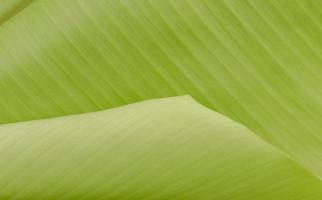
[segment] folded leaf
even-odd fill
[[[185,1],[166,1],[162,0],[140,1],[127,0],[123,1],[105,0],[42,0],[35,2],[0,27],[0,123],[5,123],[46,118],[93,111],[122,105],[140,100],[184,94],[189,94],[204,105],[226,115],[248,127],[258,135],[289,154],[302,165],[314,172],[317,176],[322,177],[322,77],[322,40],[321,1],[286,0],[260,1],[256,0],[242,1],[225,0]]]
[[[104,111],[78,115],[4,125],[0,126],[0,199],[132,199],[156,199],[180,199],[191,200],[200,199],[247,200],[251,199],[262,200],[318,200],[322,198],[321,182],[294,162],[291,158],[274,147],[267,144],[243,126],[198,104],[189,97],[181,97],[153,100]]]

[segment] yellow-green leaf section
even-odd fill
[[[289,154],[299,163],[322,178],[322,57],[322,18],[321,1],[307,0],[247,0],[243,1],[223,0],[178,0],[174,1],[162,0],[90,0],[41,0],[35,2],[0,27],[0,122],[5,123],[46,118],[93,111],[109,108],[151,98],[189,94],[202,104],[219,112],[243,124],[265,140]]]
[[[4,23],[21,11],[31,3],[34,1],[32,0],[0,0],[0,25]]]
[[[103,111],[78,115],[4,125],[0,126],[0,199],[9,199],[13,200],[26,199],[73,199],[82,200],[86,199],[159,200],[169,199],[182,200],[210,199],[231,200],[304,200],[318,200],[322,198],[321,181],[295,163],[289,156],[263,141],[243,126],[200,105],[187,96],[152,100]]]

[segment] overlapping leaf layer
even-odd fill
[[[258,1],[208,0],[197,1],[189,0],[166,1],[162,0],[120,0],[42,0],[32,1],[12,1],[0,10],[0,88],[0,123],[17,123],[17,127],[30,126],[29,132],[35,132],[30,140],[42,133],[49,141],[57,131],[47,135],[46,126],[55,127],[63,118],[22,123],[16,122],[42,119],[98,111],[148,99],[189,94],[200,103],[246,126],[255,134],[285,153],[271,153],[289,161],[288,154],[295,162],[289,165],[282,162],[280,171],[276,160],[262,167],[254,167],[254,173],[263,173],[258,182],[270,177],[266,167],[274,165],[272,173],[277,173],[261,185],[253,186],[244,179],[249,173],[239,179],[235,177],[231,181],[245,180],[246,184],[235,185],[234,193],[230,196],[228,191],[218,192],[217,199],[237,199],[235,194],[241,193],[240,199],[251,199],[245,191],[251,188],[259,191],[258,196],[274,189],[263,190],[271,180],[296,182],[288,187],[278,186],[281,190],[272,192],[272,195],[255,199],[319,199],[318,188],[314,197],[314,188],[320,187],[312,177],[308,178],[308,189],[299,181],[303,175],[297,171],[301,166],[318,178],[322,177],[322,15],[321,1],[287,0]],[[107,126],[101,130],[91,123],[81,123],[84,116],[80,115],[79,129],[75,119],[75,125],[69,124],[71,130],[61,131],[67,137],[70,132],[81,137],[91,128],[102,131],[93,136],[91,145],[95,144],[94,137],[109,137],[115,130]],[[165,129],[147,115],[137,131],[146,126],[154,132],[160,131],[165,134],[176,133],[181,137],[176,127]],[[271,158],[256,154],[255,147],[248,155],[256,156],[246,162],[262,163]],[[218,178],[219,172],[210,173],[202,167],[201,173],[206,176],[190,175],[202,178],[208,176]],[[61,185],[57,196],[76,183],[66,178],[66,187]],[[26,184],[22,179],[6,191],[9,196],[19,187],[17,183]],[[194,125],[202,129],[197,123],[188,124],[184,131],[195,134],[198,130],[188,128]],[[237,147],[242,149],[245,145],[238,139],[232,154],[237,157]],[[138,195],[158,190],[152,186],[138,191]],[[0,136],[9,135],[5,129],[14,125],[2,125]],[[171,125],[172,118],[157,115],[156,117]],[[21,162],[29,162],[35,157],[30,150],[31,157],[23,157]],[[168,190],[182,188],[182,195],[186,189],[179,183]],[[122,187],[121,191],[137,190],[130,185]],[[105,123],[104,116],[100,115],[103,119],[94,117],[98,124]],[[214,144],[208,151],[213,152],[221,150]],[[295,189],[294,196],[277,196],[286,191],[285,195],[291,195],[291,189]],[[296,171],[285,172],[297,162]],[[94,187],[97,183],[90,182],[82,188]],[[211,179],[205,183],[217,184],[221,181]],[[29,135],[22,128],[15,134]],[[210,188],[199,188],[210,196]],[[218,123],[214,120],[208,122],[210,127]],[[34,177],[31,168],[26,177]],[[132,131],[123,126],[125,135]],[[123,117],[113,119],[122,124]],[[66,163],[67,171],[72,169],[70,163]],[[51,163],[58,158],[48,156]],[[157,178],[155,184],[165,184]],[[174,193],[169,192],[169,198],[175,198]],[[231,161],[230,154],[222,157]],[[55,144],[54,140],[47,142],[49,146]],[[143,151],[149,148],[138,145]],[[27,195],[27,190],[17,195]],[[187,118],[193,117],[186,110]],[[42,128],[34,128],[38,122]],[[35,190],[30,197],[39,193]],[[222,149],[228,152],[228,146]],[[203,153],[196,150],[196,155]],[[39,162],[34,167],[41,167]],[[167,175],[164,180],[171,180]],[[76,193],[70,192],[75,198]],[[138,181],[145,180],[138,177]]]
[[[5,125],[0,127],[0,156],[2,162],[0,166],[0,199],[161,199],[182,199],[186,200],[205,199],[239,200],[258,199],[269,199],[316,200],[322,197],[322,182],[299,166],[288,156],[272,146],[267,144],[244,127],[223,116],[205,108],[193,101],[190,97],[185,96],[156,100],[152,100],[105,111],[79,115]]]

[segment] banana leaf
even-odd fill
[[[120,191],[108,197],[107,186],[89,198],[134,199],[152,198],[152,191],[156,192],[167,181],[183,178],[182,184],[195,183],[188,189],[182,185],[170,186],[168,192],[159,191],[159,199],[288,199],[320,199],[322,171],[322,56],[322,1],[306,0],[247,0],[243,1],[223,0],[177,0],[173,1],[167,0],[60,0],[10,1],[0,6],[0,122],[0,136],[12,135],[9,143],[3,142],[0,148],[16,143],[14,135],[31,135],[29,140],[20,139],[25,146],[41,135],[49,143],[42,143],[44,149],[48,148],[48,162],[59,162],[62,166],[54,169],[58,174],[47,183],[65,179],[59,173],[71,171],[71,164],[59,160],[51,149],[56,137],[74,135],[80,137],[85,134],[93,134],[88,152],[92,151],[101,136],[90,129],[97,130],[96,123],[105,123],[105,115],[94,119],[98,122],[84,116],[95,116],[97,111],[114,113],[113,108],[144,100],[188,94],[202,105],[231,119],[229,124],[245,126],[255,139],[262,140],[263,147],[257,145],[259,153],[261,148],[276,149],[274,156],[279,155],[285,160],[278,164],[273,160],[253,174],[247,168],[266,159],[264,154],[257,155],[257,148],[248,149],[250,155],[254,156],[246,162],[238,152],[249,146],[238,139],[231,155],[215,156],[213,161],[203,162],[199,177],[197,169],[190,177],[203,179],[209,176],[209,181],[199,182],[188,181],[189,177],[179,173],[172,179],[168,176],[161,180],[157,179],[135,178],[140,184],[126,184],[134,175],[134,171],[124,178],[115,176],[114,188],[120,186]],[[11,197],[16,191],[18,200],[24,196],[33,199],[49,198],[45,191],[46,181],[35,182],[29,187],[27,183],[37,176],[37,169],[49,164],[45,160],[35,163],[35,167],[20,173],[27,173],[1,194]],[[53,189],[50,194],[59,197],[64,193],[71,198],[80,199],[81,195],[107,180],[98,178],[87,182],[79,170],[74,175],[80,177],[76,180],[66,178],[60,189]],[[135,131],[140,132],[146,128],[153,132],[161,131],[165,134],[181,134],[175,125],[163,130],[163,123],[159,124],[146,115],[140,120],[141,126]],[[246,174],[241,179],[216,172],[211,173],[205,169],[218,161],[223,169],[228,167]],[[165,117],[159,114],[162,109],[156,111],[156,117],[166,123],[182,119],[175,114],[176,107],[186,103],[174,97],[173,115]],[[122,117],[112,117],[117,126],[101,128],[102,133],[112,134],[115,128],[121,129],[129,112]],[[0,172],[0,184],[7,184],[16,173],[0,161],[0,166],[11,173]],[[214,145],[207,150],[212,153],[231,150],[225,147],[208,138]],[[136,145],[136,141],[126,137],[130,130],[125,124],[122,130],[127,146]],[[21,157],[20,162],[33,162],[34,152],[43,151],[36,146],[30,153],[30,157]],[[190,130],[190,126],[199,126],[196,118],[181,131],[200,134],[196,129]],[[87,113],[79,116],[65,124],[62,120],[69,115]],[[10,155],[16,157],[19,153],[9,150],[9,154],[4,154],[4,163],[8,163]],[[78,182],[85,182],[78,191],[66,192]],[[232,163],[239,157],[244,161],[242,169]],[[183,150],[179,144],[182,139],[168,138],[178,144],[176,150]],[[189,190],[200,183],[200,194]],[[73,143],[66,138],[66,144],[82,145],[78,139]],[[192,146],[189,154],[195,163],[193,151],[200,155]],[[148,146],[139,145],[135,147],[149,152]],[[126,155],[123,162],[129,164],[132,156]],[[75,157],[77,166],[86,161]],[[144,184],[153,183],[148,189],[142,189],[144,180]],[[191,118],[188,107],[183,117]],[[70,149],[62,149],[59,155],[67,154]],[[95,167],[89,167],[87,173],[95,173]],[[156,136],[155,140],[160,146],[163,141]],[[221,184],[230,190],[219,191]],[[214,120],[209,122],[209,127],[218,124]],[[87,147],[77,155],[86,155]],[[202,188],[213,184],[217,187],[210,189]],[[130,191],[139,193],[132,196],[125,194]],[[114,153],[104,149],[102,155]],[[164,164],[161,168],[168,169],[170,165]],[[274,180],[285,185],[274,185]],[[136,169],[145,170],[143,164]],[[267,171],[271,166],[273,175]],[[133,115],[142,115],[133,110]],[[17,164],[17,173],[22,165]],[[125,110],[126,106],[115,109]],[[228,130],[227,135],[235,135]],[[98,158],[93,164],[101,162]],[[18,152],[24,148],[22,144]],[[247,177],[251,177],[249,184]],[[40,170],[39,174],[46,173]],[[216,127],[213,132],[217,134]]]
[[[286,154],[262,140],[245,127],[217,113],[202,106],[187,96],[146,101],[98,112],[4,125],[0,127],[0,155],[1,159],[0,172],[0,199],[132,199],[183,199],[187,200],[206,199],[238,200],[243,199],[268,199],[317,200],[322,198],[322,182],[295,162]]]

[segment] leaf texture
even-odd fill
[[[146,101],[103,111],[64,117],[11,124],[0,126],[0,199],[7,199],[109,199],[155,199],[182,199],[189,200],[202,199],[243,200],[255,199],[262,200],[268,199],[283,200],[318,200],[322,198],[321,181],[294,162],[289,156],[265,142],[243,126],[202,106],[187,96]]]
[[[34,1],[32,0],[0,0],[0,25],[4,23],[21,11],[26,7]]]
[[[289,154],[302,165],[309,169],[318,176],[322,177],[322,80],[322,60],[321,56],[322,42],[321,1],[293,1],[287,0],[259,1],[255,0],[239,1],[221,0],[215,1],[175,1],[153,0],[149,1],[69,0],[45,0],[35,2],[0,27],[0,123],[6,123],[59,116],[100,110],[152,98],[189,94],[204,105],[217,111],[247,126],[258,135]]]

